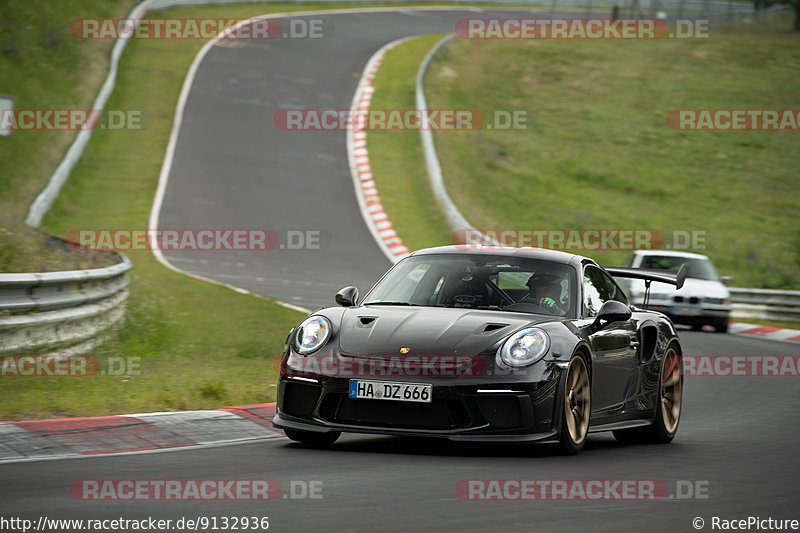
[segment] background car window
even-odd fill
[[[704,259],[676,256],[663,256],[653,255],[651,256],[644,256],[641,263],[641,268],[645,268],[676,271],[684,264],[686,267],[687,277],[691,278],[707,280],[718,281],[719,277],[710,261]]]

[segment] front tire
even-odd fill
[[[584,360],[580,355],[572,358],[566,372],[565,385],[561,402],[561,424],[560,447],[563,452],[572,455],[577,454],[583,447],[587,439],[591,409],[591,387],[588,370]]]
[[[332,444],[341,436],[341,432],[329,432],[323,433],[303,431],[301,430],[285,429],[284,431],[287,437],[292,440],[311,447],[326,447]]]

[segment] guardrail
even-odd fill
[[[770,320],[800,322],[800,291],[739,288],[730,288],[732,307],[732,317],[737,318],[752,318]]]
[[[133,266],[128,258],[121,254],[121,262],[106,268],[44,273],[22,273],[0,274],[0,353],[29,353],[34,352],[67,354],[83,352],[98,343],[106,330],[120,321],[124,315],[130,280],[127,273]]]

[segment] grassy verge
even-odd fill
[[[734,276],[737,286],[788,288],[800,287],[800,228],[793,222],[800,208],[794,162],[800,143],[795,132],[685,132],[669,129],[665,119],[670,109],[720,108],[733,109],[790,109],[796,106],[800,36],[786,32],[787,20],[779,19],[752,26],[713,29],[709,39],[623,42],[539,41],[454,41],[436,57],[426,81],[426,94],[433,109],[529,110],[527,130],[436,131],[435,140],[449,192],[468,220],[479,228],[538,229],[658,229],[667,235],[680,230],[704,232],[708,243],[702,251],[712,257],[721,273]],[[376,99],[382,98],[379,82],[390,88],[406,81],[406,90],[381,103],[387,107],[413,105],[413,85],[402,65],[421,60],[425,52],[408,44],[386,58],[376,81]],[[413,232],[418,216],[414,210],[395,210],[391,217],[402,238],[417,246],[436,245],[440,239],[418,238]],[[411,142],[393,145],[392,159],[408,169],[420,168],[421,151]],[[607,264],[620,264],[628,251],[581,252]],[[403,199],[379,182],[379,190],[388,207]],[[434,202],[425,189],[418,188],[417,202],[422,205]],[[444,229],[428,228],[421,235],[441,235]],[[375,150],[371,134],[369,147],[372,158]],[[376,166],[376,179],[386,180]]]
[[[791,109],[795,105],[800,73],[794,66],[800,62],[800,36],[773,29],[771,20],[767,28],[712,31],[710,39],[627,42],[534,41],[530,42],[456,42],[432,68],[427,82],[432,107],[491,109],[529,109],[533,118],[527,130],[437,133],[436,140],[448,187],[460,208],[477,227],[526,229],[655,228],[667,234],[675,230],[702,231],[707,237],[706,252],[723,274],[732,275],[740,286],[783,288],[800,287],[800,229],[793,222],[800,209],[794,160],[800,141],[794,132],[681,132],[666,127],[665,116],[670,109],[722,108],[729,109]],[[590,253],[605,264],[619,264],[628,251]]]
[[[276,374],[273,367],[288,329],[303,315],[263,299],[243,295],[169,271],[156,262],[148,251],[128,254],[135,265],[127,318],[122,328],[92,354],[104,362],[110,357],[122,357],[126,367],[124,375],[71,378],[0,378],[0,420],[68,416],[84,416],[158,410],[198,409],[275,400]],[[121,63],[116,89],[109,102],[108,109],[140,110],[145,119],[142,131],[98,131],[51,212],[44,221],[46,231],[63,237],[70,228],[140,228],[146,225],[178,97],[188,67],[203,41],[131,41]],[[336,7],[329,5],[264,4],[218,8],[181,9],[159,12],[158,17],[212,17],[241,18],[271,12]],[[2,165],[21,176],[43,147],[44,139],[16,137],[30,143],[24,156]],[[17,187],[10,196],[20,219],[36,191]],[[47,64],[60,64],[56,56],[27,75],[31,80],[46,78]],[[36,171],[41,185],[52,170],[45,165]],[[69,106],[86,107],[84,99]]]
[[[108,58],[113,42],[105,40],[78,40],[71,37],[67,29],[70,21],[80,16],[105,17],[125,17],[134,5],[134,0],[109,1],[105,0],[65,0],[54,2],[17,0],[3,3],[0,10],[0,93],[15,97],[15,109],[89,109],[108,70]],[[22,224],[31,202],[43,187],[77,133],[75,131],[14,131],[10,137],[0,138],[0,265],[0,272],[41,271],[103,266],[94,263],[84,254],[68,253]]]
[[[129,253],[134,265],[128,315],[122,328],[92,354],[102,361],[122,357],[126,370],[122,375],[48,379],[0,378],[0,419],[9,420],[64,416],[84,416],[143,411],[211,408],[226,405],[274,401],[276,392],[274,364],[288,329],[303,315],[263,299],[243,295],[169,271],[156,262],[149,252]],[[174,115],[175,105],[188,67],[204,42],[191,40],[131,40],[121,62],[116,88],[107,109],[141,111],[143,130],[97,131],[60,197],[44,221],[46,231],[62,237],[72,228],[142,228],[146,225]],[[30,144],[17,159],[0,160],[0,165],[21,180],[31,174],[31,161],[37,162],[35,183],[13,189],[7,197],[16,208],[9,224],[19,226],[29,204],[46,181],[71,140],[71,135],[54,148],[44,141],[53,131],[17,138]],[[353,7],[345,3],[294,4],[278,3],[196,8],[178,8],[157,12],[153,16],[160,18],[212,17],[229,19],[250,17],[265,13]],[[81,67],[89,63],[101,73],[77,103],[58,103],[62,107],[87,108],[106,72],[107,62],[95,66],[96,56],[88,56],[75,64],[76,80],[53,88],[56,96],[78,82]],[[38,67],[19,78],[19,83],[28,85],[48,79],[50,69],[61,68],[61,56],[44,57]],[[76,7],[65,3],[59,20],[73,20]],[[110,16],[89,6],[79,11],[86,17]],[[35,265],[42,259],[34,252],[27,254]],[[53,149],[53,156],[42,160],[43,152]],[[117,16],[128,15],[126,6]]]
[[[406,131],[376,130],[368,132],[367,139],[371,166],[384,209],[407,247],[412,250],[430,246],[450,244],[452,237],[444,217],[433,198],[426,172],[419,132],[412,130]],[[372,110],[415,109],[414,83],[421,60],[441,37],[435,35],[420,37],[399,45],[388,52],[373,82],[375,91],[371,106]]]

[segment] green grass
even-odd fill
[[[796,132],[681,132],[668,128],[665,119],[669,109],[702,108],[796,109],[796,88],[800,82],[800,36],[782,30],[791,26],[783,18],[753,27],[712,28],[710,39],[623,42],[605,41],[454,41],[438,54],[426,79],[426,94],[431,108],[529,111],[528,129],[435,132],[435,142],[450,195],[468,220],[478,228],[541,229],[656,229],[668,234],[675,230],[703,231],[708,239],[705,253],[712,257],[722,275],[733,275],[737,286],[784,288],[800,287],[800,214],[796,161],[800,140]],[[424,51],[409,45],[397,49],[384,63],[377,79],[389,88],[406,81],[407,92],[414,94],[406,64],[421,61]],[[402,238],[417,247],[438,244],[445,229],[428,226],[419,236],[413,233],[418,216],[416,210],[396,210],[391,218]],[[405,151],[400,143],[391,158],[410,170],[421,168],[419,149],[410,141]],[[605,264],[619,264],[629,252],[585,252]],[[379,191],[387,207],[404,200],[379,182]],[[404,106],[413,101],[401,91],[383,107]],[[417,187],[419,206],[434,202],[426,190]],[[386,180],[375,166],[377,180]],[[372,134],[368,148],[374,153]],[[383,98],[379,87],[374,99]]]
[[[54,2],[23,0],[6,0],[0,8],[0,94],[15,96],[15,109],[89,109],[108,70],[108,55],[114,42],[104,40],[88,41],[72,39],[68,31],[69,22],[79,17],[125,17],[134,4],[134,0],[61,0]],[[70,131],[16,131],[9,137],[0,138],[0,272],[86,268],[96,266],[83,255],[66,253],[52,248],[35,232],[22,224],[30,204],[46,183],[77,133]]]
[[[103,375],[75,378],[0,378],[0,419],[9,420],[69,416],[86,416],[160,410],[198,409],[275,400],[275,363],[288,330],[303,314],[285,308],[268,300],[244,295],[172,272],[158,263],[148,251],[128,253],[134,264],[128,314],[122,327],[91,354],[103,362],[115,356],[139,365],[141,373],[125,377]],[[43,225],[49,233],[63,237],[72,228],[142,228],[146,226],[180,90],[191,61],[205,42],[200,40],[168,41],[132,40],[122,57],[116,88],[106,108],[142,111],[143,130],[96,131],[85,153]],[[0,16],[5,31],[0,39],[0,93],[17,95],[16,108],[89,108],[106,74],[111,41],[76,41],[67,36],[66,25],[76,17],[126,17],[133,1],[113,3],[102,0],[52,2],[27,0],[4,4]],[[59,163],[75,134],[68,132],[19,132],[0,142],[0,221],[2,243],[7,263],[37,269],[52,263],[22,224],[28,207]],[[345,3],[294,4],[277,3],[177,9],[155,12],[155,18],[187,17],[244,18],[265,13],[351,7]],[[59,44],[52,44],[51,29]]]
[[[279,355],[288,329],[302,317],[301,313],[284,308],[268,300],[239,294],[223,287],[198,281],[163,268],[148,251],[128,254],[134,264],[129,309],[124,325],[102,346],[91,353],[102,361],[109,357],[123,357],[140,363],[141,374],[125,377],[97,376],[74,378],[0,378],[0,419],[10,420],[67,416],[84,416],[143,411],[211,408],[234,404],[266,402],[276,399],[274,360]],[[116,88],[107,108],[140,110],[147,121],[143,130],[97,132],[53,209],[45,218],[44,229],[62,237],[72,228],[142,228],[146,225],[172,123],[176,103],[187,69],[203,41],[131,41],[122,59]],[[224,17],[246,17],[272,10],[295,10],[295,4],[225,8]],[[195,11],[183,9],[157,13],[159,17],[221,16],[223,9],[206,8]],[[3,161],[3,168],[22,173],[26,162],[37,158],[35,151],[16,161]],[[14,188],[6,197],[25,207],[30,199]],[[49,176],[52,168],[43,168],[38,173]],[[51,58],[51,63],[59,65],[59,57]],[[28,74],[36,79],[38,70]],[[48,71],[46,62],[39,67]]]
[[[241,295],[220,286],[204,283],[165,269],[147,251],[128,254],[135,265],[126,322],[93,354],[100,359],[119,356],[138,364],[142,372],[126,376],[96,376],[80,378],[0,378],[0,419],[13,420],[42,417],[83,416],[143,411],[212,408],[225,405],[271,401],[275,396],[274,361],[289,327],[302,315],[264,299]],[[132,41],[125,53],[109,109],[140,109],[147,122],[143,131],[98,132],[44,224],[48,231],[59,236],[76,227],[142,228],[146,223],[174,114],[174,107],[188,66],[203,41]],[[88,108],[106,72],[109,41],[63,41],[56,47],[47,31],[37,33],[47,19],[63,37],[63,22],[75,18],[77,2],[19,1],[3,5],[0,69],[4,72],[0,92],[17,95],[17,107]],[[1,225],[20,225],[28,206],[58,164],[74,133],[28,132],[0,141]],[[258,4],[254,5],[175,9],[156,13],[158,17],[248,17],[266,12],[334,8],[348,4]],[[427,227],[396,223],[401,232],[420,232],[419,243],[411,236],[406,241],[416,247],[449,239],[450,234],[434,208],[425,216]],[[404,198],[384,197],[387,208],[400,213],[427,203],[419,165],[413,175],[398,175],[398,183],[407,177],[415,192]],[[126,16],[132,2],[81,1],[80,16]],[[14,29],[13,38],[4,30],[22,20],[32,22]],[[406,164],[404,151],[389,154]],[[413,60],[404,66],[404,72],[416,71]],[[377,96],[374,105],[392,107]]]
[[[102,361],[118,356],[140,365],[141,374],[126,377],[102,375],[77,378],[0,378],[0,419],[10,420],[67,416],[86,416],[145,411],[213,408],[228,405],[274,401],[276,377],[274,366],[289,328],[301,319],[303,315],[264,299],[244,295],[173,272],[160,265],[149,252],[128,253],[134,264],[129,309],[124,325],[92,354]],[[85,153],[42,226],[50,233],[62,237],[72,228],[146,228],[180,89],[191,61],[205,42],[200,40],[172,41],[132,40],[121,60],[116,86],[107,109],[141,111],[143,130],[96,131]],[[48,107],[89,107],[108,66],[100,58],[109,51],[110,41],[67,42],[74,59],[44,53],[14,80],[17,86],[41,86],[52,94],[18,101],[16,107],[46,107],[35,102],[48,101]],[[72,134],[29,132],[13,136],[18,153],[0,160],[0,177],[9,214],[1,225],[20,231],[27,207],[46,182],[71,141]],[[174,9],[156,12],[152,16],[163,18],[213,17],[230,19],[251,17],[265,13],[353,7],[346,3],[293,4],[277,3]],[[77,17],[126,16],[131,2],[121,4],[109,12],[110,4],[98,0],[79,9],[69,1],[42,12],[62,25]],[[83,88],[80,70],[90,65],[96,73]],[[32,16],[39,4],[57,4],[28,1],[21,13]],[[81,97],[72,100],[63,95],[79,85]],[[39,256],[28,258],[33,266],[43,263]],[[0,91],[11,92],[2,85]]]

